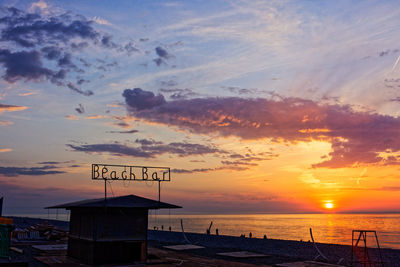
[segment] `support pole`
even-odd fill
[[[108,180],[104,179],[105,185],[104,183],[105,187],[104,195],[105,201],[107,197],[107,189],[106,184],[107,186],[107,181]]]
[[[3,202],[3,197],[1,197],[0,200],[0,218],[2,216],[2,212]]]
[[[161,182],[162,181],[158,180],[158,200],[160,203],[160,186]]]

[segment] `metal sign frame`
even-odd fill
[[[121,165],[109,164],[92,164],[92,168],[91,172],[92,176],[92,180],[104,180],[105,186],[104,197],[107,198],[107,181],[114,180],[123,181],[145,181],[158,182],[158,196],[160,201],[160,187],[161,182],[166,182],[171,181],[171,172],[169,167],[140,166]]]
[[[140,166],[121,165],[105,164],[92,164],[92,180],[124,180],[147,181],[170,181],[170,167],[162,167]],[[114,169],[121,169],[117,170]]]

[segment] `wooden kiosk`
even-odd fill
[[[64,208],[70,211],[70,228],[67,254],[72,257],[78,259],[87,264],[94,265],[110,263],[124,263],[136,261],[145,262],[147,258],[147,247],[148,209],[171,209],[180,208],[182,207],[170,204],[133,195],[128,195],[117,197],[85,200],[48,207],[45,209],[57,209]]]

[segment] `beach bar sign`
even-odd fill
[[[170,167],[161,167],[139,166],[118,165],[102,164],[92,164],[92,180],[115,180],[138,181],[156,181],[160,182],[165,181],[170,181]]]

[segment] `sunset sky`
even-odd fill
[[[0,3],[0,195],[5,197],[5,214],[44,213],[43,207],[70,201],[104,196],[104,183],[91,180],[91,163],[161,166],[168,166],[172,169],[171,182],[162,183],[160,200],[183,206],[182,212],[216,213],[371,212],[387,212],[400,211],[400,4],[396,1],[95,1],[29,1],[7,0]],[[132,182],[112,181],[108,195],[134,194],[157,199],[157,184],[148,182]]]

